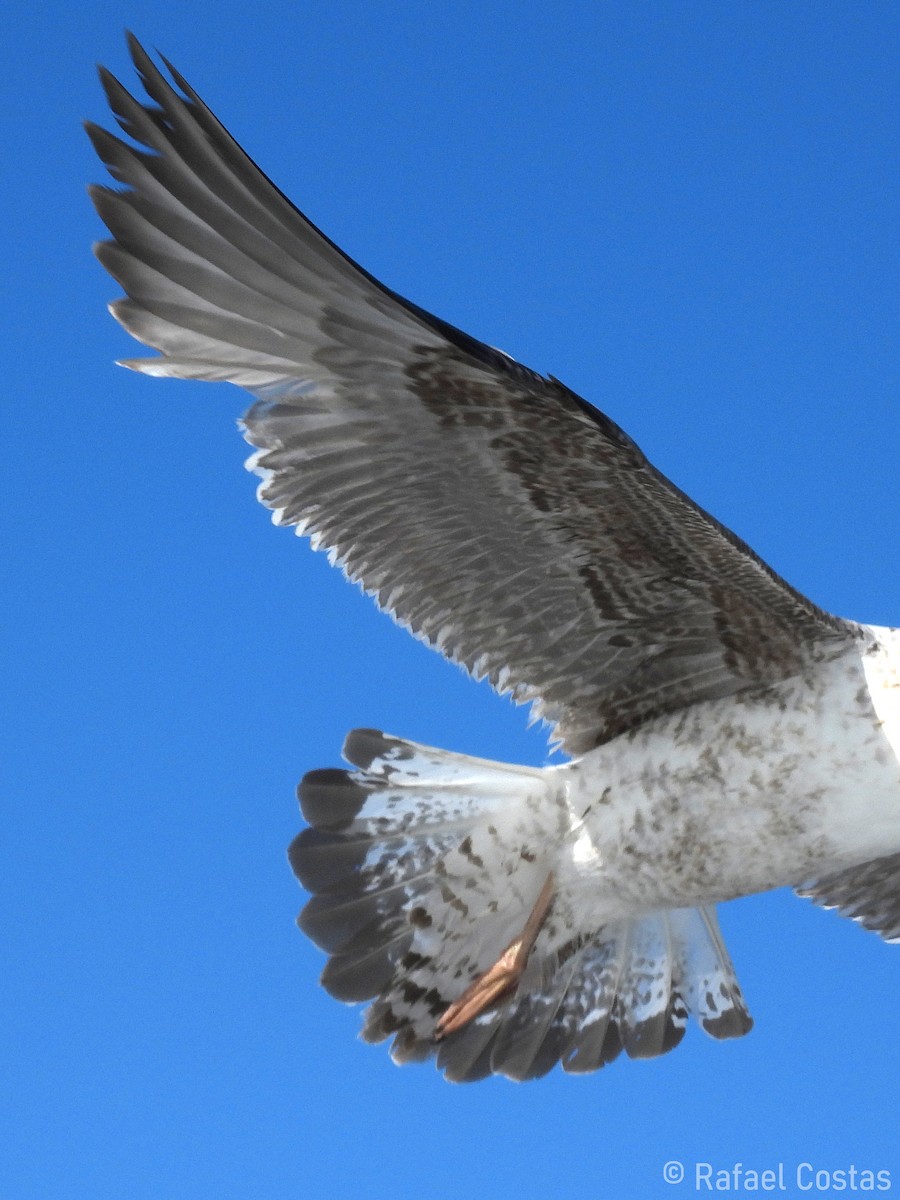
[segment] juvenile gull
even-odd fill
[[[392,1037],[396,1062],[435,1058],[450,1080],[474,1080],[494,1072],[520,1080],[541,1075],[559,1061],[567,1072],[591,1072],[616,1056],[655,1057],[680,1042],[689,1014],[715,1038],[744,1035],[752,1024],[715,917],[717,903],[786,884],[890,939],[900,938],[900,632],[830,616],[787,584],[742,542],[658,472],[617,425],[557,380],[536,373],[396,295],[349,259],[278,192],[169,63],[170,83],[132,38],[131,53],[149,100],[140,102],[101,69],[109,104],[128,140],[89,124],[95,148],[121,189],[94,187],[91,195],[112,236],[96,253],[127,294],[111,312],[137,339],[162,353],[124,364],[146,374],[237,383],[255,398],[243,421],[262,502],[337,563],[409,631],[542,718],[571,760],[542,770],[481,760],[365,729],[350,733],[343,749],[349,768],[311,771],[298,789],[308,827],[290,846],[291,864],[312,897],[299,918],[302,929],[330,955],[321,982],[339,1000],[370,1001],[362,1036],[372,1042]]]

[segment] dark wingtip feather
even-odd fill
[[[109,100],[112,91],[123,86],[107,67],[103,64],[97,64],[97,73],[102,87]]]
[[[131,58],[138,71],[146,89],[157,102],[162,100],[157,91],[170,92],[173,88],[135,36],[132,41],[128,43],[128,47],[131,51]]]
[[[190,85],[184,77],[164,54],[158,51],[158,55],[176,84],[189,99],[196,104],[203,104],[196,92]]]
[[[110,142],[118,142],[115,136],[92,120],[88,119],[83,121],[83,127],[93,146],[98,155],[105,164],[109,166],[109,160],[107,156],[110,152]]]
[[[143,106],[109,70],[102,66],[98,68],[99,79],[111,111],[120,127],[126,135],[147,146],[146,136],[142,138],[138,122],[147,115]]]
[[[129,165],[133,167],[135,162],[147,162],[148,158],[147,153],[127,144],[111,132],[91,121],[84,121],[84,128],[98,156],[104,164],[112,177],[118,182],[131,186],[132,182],[129,176]]]
[[[94,256],[102,263],[103,248],[111,243],[107,240],[97,240],[91,244],[91,250]]]
[[[98,212],[102,206],[120,194],[105,185],[92,183],[87,185],[87,191],[88,195]]]
[[[140,41],[132,31],[125,30],[126,41],[131,59],[138,71],[143,72],[145,66],[149,66],[151,70],[155,70],[147,52]]]

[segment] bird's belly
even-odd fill
[[[785,885],[797,885],[824,872],[900,851],[900,764],[873,712],[863,703],[858,689],[832,688],[828,694],[813,694],[797,685],[785,685],[778,702],[736,698],[697,706],[599,748],[573,764],[569,795],[574,832],[559,873],[581,895],[591,894],[601,920],[657,909],[710,903]]]

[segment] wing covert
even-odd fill
[[[259,495],[280,522],[308,535],[414,634],[518,701],[531,702],[572,754],[582,752],[662,712],[784,679],[802,669],[810,656],[853,635],[853,627],[822,612],[778,577],[740,541],[655,470],[627,434],[556,380],[541,376],[400,298],[357,266],[307,220],[256,167],[176,71],[173,88],[132,38],[131,52],[152,103],[142,105],[104,71],[103,84],[120,126],[142,149],[91,125],[88,133],[122,191],[95,187],[91,195],[114,240],[98,246],[97,255],[128,294],[111,311],[133,335],[163,356],[126,362],[143,373],[237,383],[257,397],[242,421],[262,481]]]

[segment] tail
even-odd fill
[[[397,1062],[421,1061],[433,1056],[450,1081],[472,1081],[496,1072],[518,1080],[540,1076],[559,1062],[568,1072],[592,1072],[625,1051],[632,1058],[652,1057],[670,1051],[682,1038],[689,1013],[714,1037],[739,1037],[752,1027],[713,909],[676,909],[598,928],[576,928],[551,914],[515,993],[440,1042],[434,1031],[441,1014],[503,951],[518,934],[547,876],[572,840],[572,817],[559,767],[543,770],[505,765],[418,745],[367,729],[349,734],[343,755],[357,770],[327,769],[309,773],[298,788],[302,811],[311,827],[295,838],[288,855],[301,884],[314,894],[298,920],[303,931],[330,955],[321,983],[337,999],[353,1002],[375,999],[366,1014],[362,1038],[377,1043],[393,1035],[392,1055]]]

